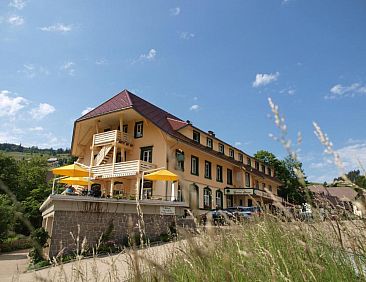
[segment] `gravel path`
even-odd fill
[[[28,259],[27,255],[29,252],[29,250],[20,250],[9,253],[0,254],[0,281],[12,281],[12,277],[14,276],[15,278],[20,274],[26,271],[26,270],[28,266]]]
[[[136,268],[133,262],[139,261],[138,266],[141,272],[148,269],[149,266],[156,263],[159,265],[170,260],[179,252],[178,248],[186,244],[186,241],[179,241],[136,251],[132,251],[102,258],[91,258],[69,263],[59,266],[44,269],[37,271],[29,272],[18,275],[13,274],[17,272],[11,260],[4,264],[0,261],[0,273],[4,275],[0,277],[0,281],[48,281],[125,281],[129,279]],[[15,263],[23,266],[22,270],[24,271],[25,267],[23,260],[17,261]]]

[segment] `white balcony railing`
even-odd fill
[[[93,166],[92,168],[92,172],[95,178],[106,178],[124,176],[132,176],[137,174],[143,171],[152,169],[156,168],[156,165],[146,162],[139,160],[133,160],[135,161],[131,161],[115,163],[113,169],[113,164],[105,164],[97,166]]]
[[[94,145],[99,145],[113,142],[118,141],[124,142],[130,144],[132,144],[132,139],[130,135],[124,132],[122,132],[118,130],[113,130],[111,131],[104,132],[102,133],[98,133],[94,135]]]

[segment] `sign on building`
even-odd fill
[[[250,188],[225,188],[224,191],[226,195],[254,195],[254,189]]]
[[[175,207],[164,206],[160,206],[160,215],[175,215]]]

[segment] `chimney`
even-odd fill
[[[215,133],[213,131],[209,130],[208,133],[210,136],[215,137]]]

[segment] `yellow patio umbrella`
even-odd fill
[[[64,178],[59,181],[61,183],[72,185],[88,186],[89,183],[92,184],[94,183],[88,178],[86,177],[66,177],[68,178]]]
[[[86,169],[76,164],[70,164],[72,165],[68,165],[52,169],[52,171],[54,175],[58,175],[74,177],[85,177],[89,176],[89,171]]]
[[[149,180],[153,180],[172,181],[176,181],[180,178],[177,175],[165,169],[161,169],[161,170],[156,171],[148,174],[144,176],[144,179]]]

